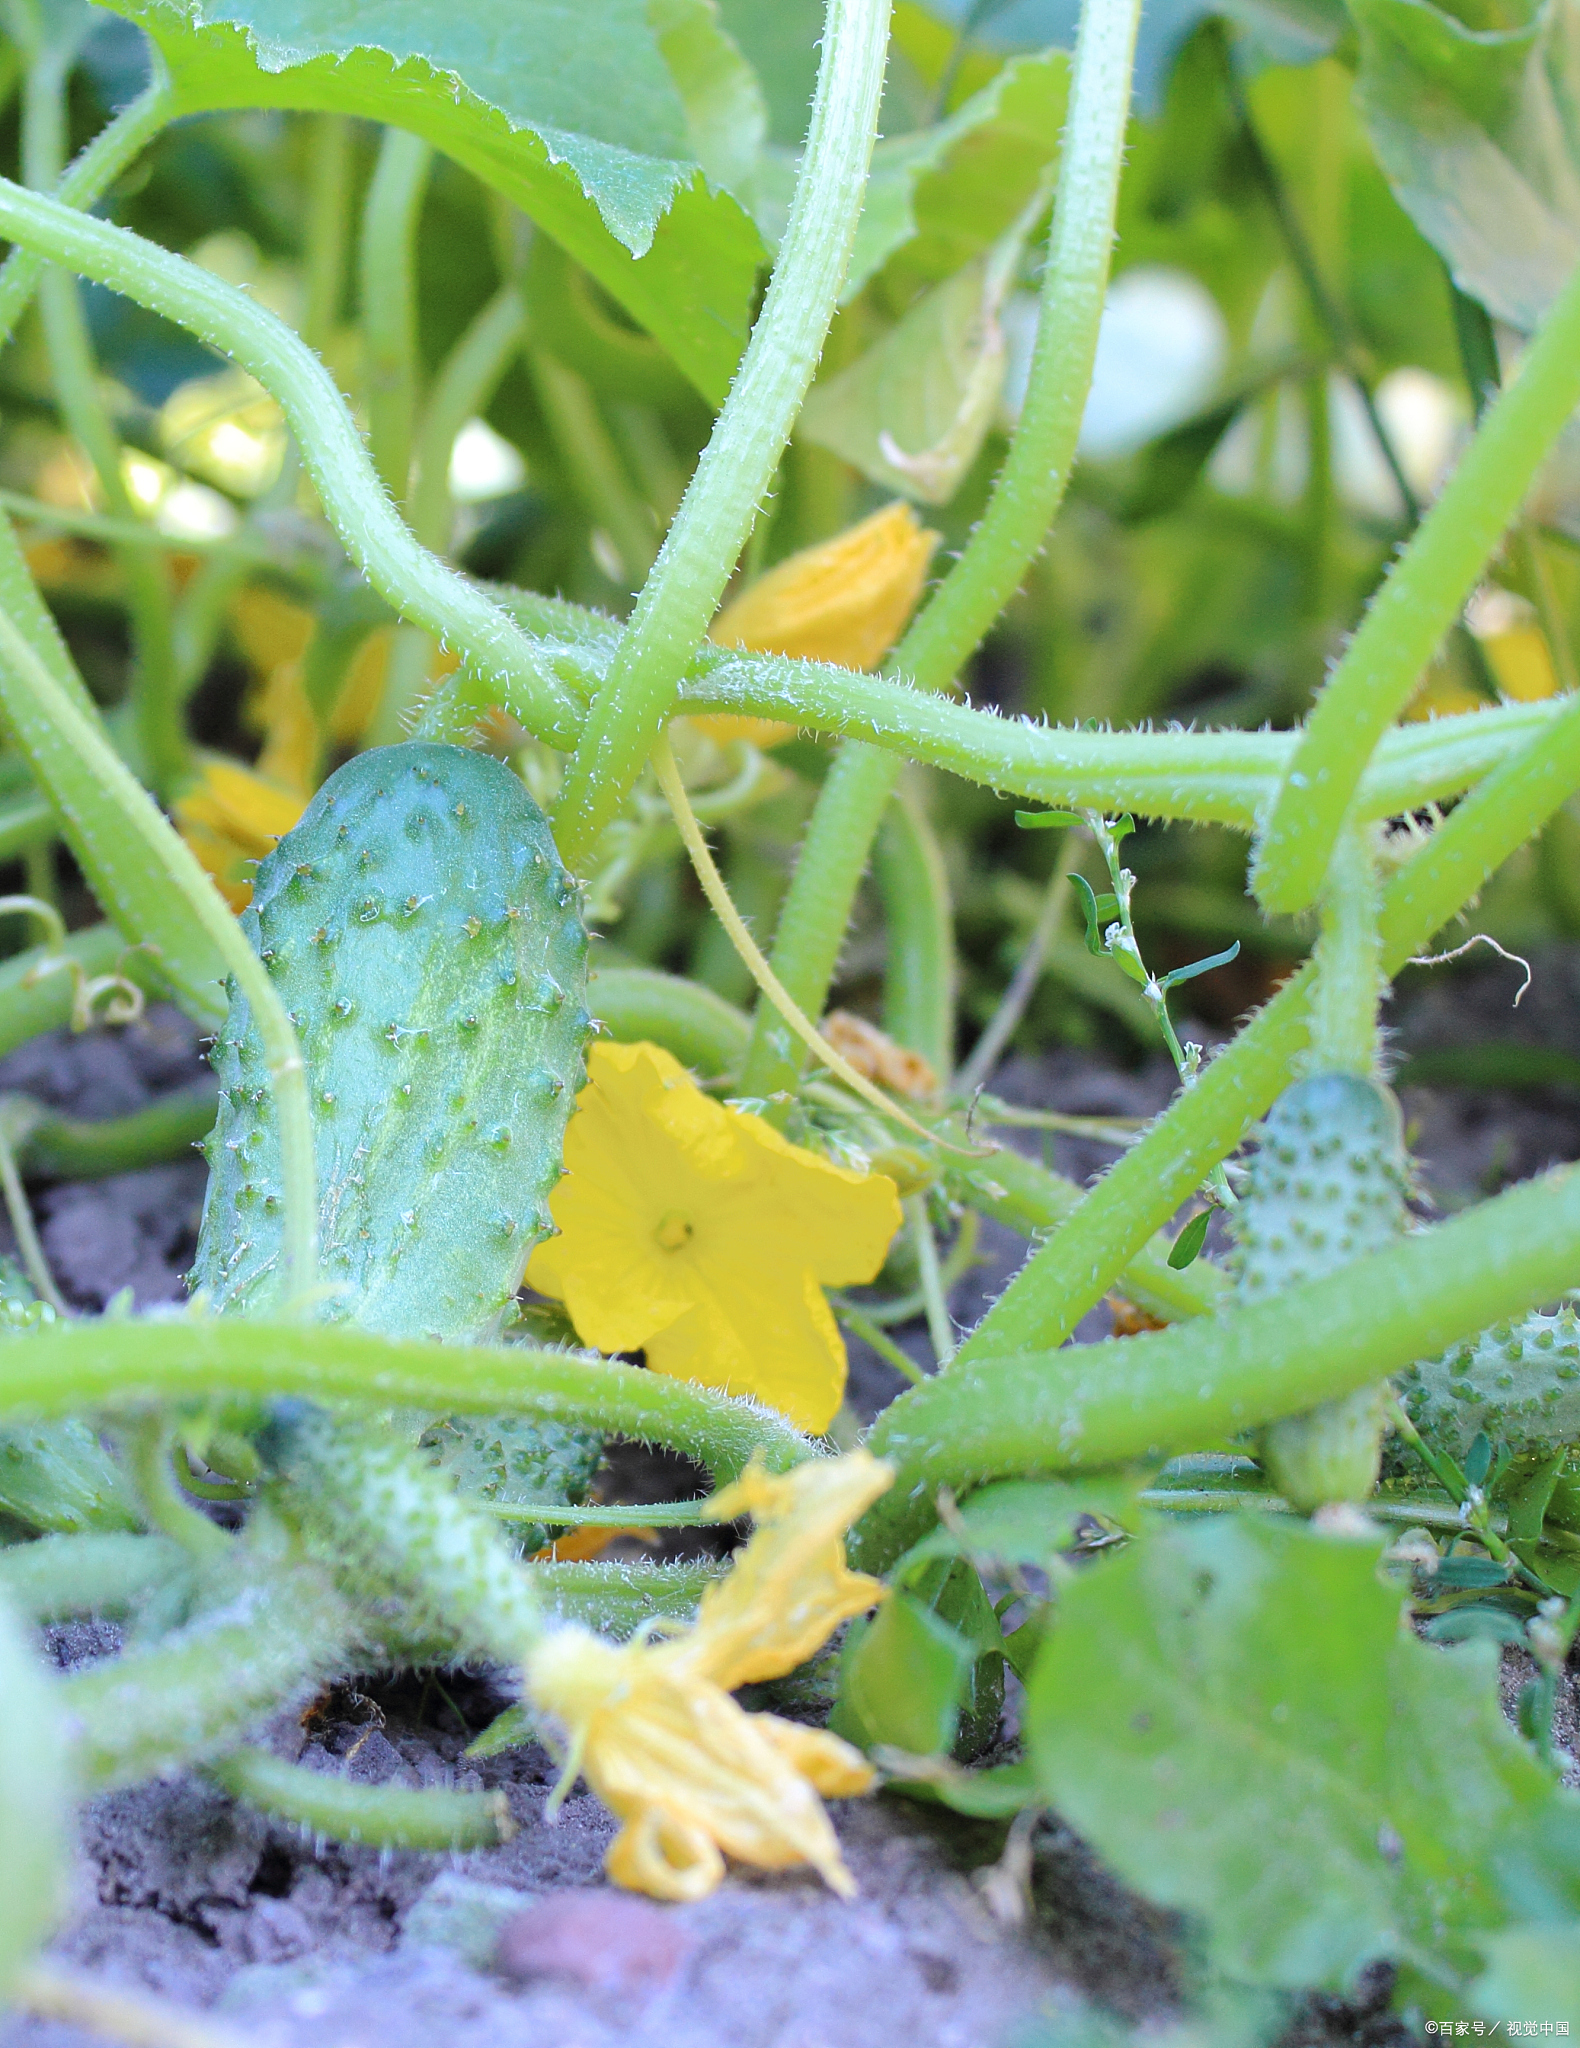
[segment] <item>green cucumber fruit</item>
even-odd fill
[[[1403,1231],[1409,1182],[1400,1111],[1390,1090],[1357,1074],[1333,1073],[1306,1078],[1285,1091],[1264,1122],[1242,1202],[1235,1214],[1237,1296],[1246,1301],[1266,1298],[1379,1249]],[[1294,1506],[1308,1511],[1329,1502],[1364,1498],[1374,1487],[1379,1469],[1385,1387],[1369,1387],[1265,1427],[1258,1453],[1275,1486]]]
[[[1398,1382],[1405,1408],[1424,1440],[1462,1461],[1477,1435],[1484,1432],[1493,1443],[1506,1445],[1516,1456],[1546,1456],[1580,1441],[1580,1315],[1567,1303],[1554,1314],[1533,1312],[1518,1322],[1499,1324],[1434,1359],[1416,1364]]]
[[[563,867],[543,816],[517,777],[493,758],[455,746],[410,742],[360,754],[329,778],[296,826],[260,865],[244,925],[278,989],[303,1046],[314,1121],[325,1316],[390,1334],[466,1342],[492,1333],[514,1297],[532,1246],[552,1230],[547,1199],[561,1173],[564,1130],[584,1076],[586,939],[576,884]],[[211,1055],[221,1085],[218,1121],[205,1147],[211,1170],[192,1282],[221,1313],[263,1309],[280,1254],[282,1217],[278,1135],[261,1042],[244,997],[232,987],[229,1014]]]

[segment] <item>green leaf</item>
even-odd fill
[[[1504,1719],[1498,1703],[1496,1651],[1488,1643],[1433,1650],[1405,1627],[1399,1593],[1378,1581],[1375,1546],[1249,1517],[1226,1517],[1196,1528],[1160,1530],[1068,1587],[1029,1688],[1025,1726],[1044,1793],[1126,1881],[1158,1902],[1204,1918],[1214,1967],[1244,1983],[1339,1987],[1373,1957],[1395,1957],[1438,1976],[1468,1969],[1483,1937],[1510,1917],[1503,1882],[1530,1884],[1546,1863],[1580,1856],[1580,1806],[1556,1788]]]
[[[1189,964],[1169,971],[1158,979],[1157,986],[1165,991],[1196,978],[1235,960],[1240,952],[1240,942],[1235,939],[1228,948]]]
[[[1068,92],[1068,61],[1060,51],[1016,59],[946,120],[917,133],[879,142],[844,293],[846,303],[899,251],[904,249],[906,275],[918,283],[945,280],[1010,230],[1056,158]]]
[[[1212,1208],[1204,1208],[1189,1220],[1179,1233],[1169,1253],[1167,1263],[1172,1270],[1186,1270],[1202,1252],[1211,1219]]]
[[[399,126],[423,136],[530,215],[666,348],[707,398],[721,398],[746,339],[763,244],[740,202],[710,184],[695,156],[705,150],[711,172],[734,171],[754,149],[760,110],[743,60],[693,0],[661,0],[655,27],[642,0],[476,0],[461,8],[426,0],[382,0],[374,7],[314,0],[113,0],[117,10],[141,24],[167,59],[182,113],[252,106],[338,111]]]
[[[959,1632],[911,1594],[895,1590],[870,1620],[856,1622],[847,1636],[840,1664],[840,1695],[829,1726],[866,1750],[882,1745],[922,1757],[947,1753],[954,1742],[963,1694],[968,1686],[975,1657],[971,1646]]]
[[[1461,288],[1499,317],[1524,331],[1534,329],[1580,257],[1580,12],[1549,0],[1518,0],[1487,12],[1481,28],[1429,0],[1349,0],[1360,34],[1359,102],[1376,151],[1401,203],[1422,232],[1447,259]]]
[[[854,464],[874,481],[931,505],[947,502],[978,455],[998,408],[1006,361],[1006,341],[999,318],[1030,222],[1022,215],[1022,227],[943,284],[923,295],[875,346],[827,382],[815,386],[802,412],[797,432]]]
[[[1491,2018],[1580,2021],[1580,1919],[1565,1923],[1511,1928],[1492,1936],[1485,1945],[1488,1968],[1470,1989],[1470,2009]]]

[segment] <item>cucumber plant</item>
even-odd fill
[[[50,941],[0,963],[0,1046],[153,992],[211,1031],[219,1097],[190,1303],[178,1312],[59,1315],[0,1277],[0,1588],[25,1616],[130,1615],[125,1655],[51,1686],[3,1625],[17,1695],[0,1799],[33,1829],[79,1794],[190,1765],[310,1831],[426,1848],[498,1839],[492,1802],[307,1781],[247,1739],[307,1687],[354,1670],[521,1658],[569,1620],[614,1636],[683,1627],[714,1569],[537,1556],[552,1530],[611,1520],[585,1499],[608,1436],[660,1443],[749,1488],[830,1453],[760,1402],[574,1346],[575,1311],[520,1298],[561,1179],[593,1014],[675,1056],[780,1159],[790,1143],[895,1181],[908,1224],[876,1292],[832,1304],[912,1381],[865,1433],[894,1476],[852,1537],[893,1597],[804,1688],[902,1781],[979,1818],[1066,1811],[1132,1885],[1192,1915],[1204,2006],[1283,2026],[1292,1994],[1392,1964],[1400,2011],[1441,2024],[1507,1997],[1511,1956],[1564,1970],[1580,1925],[1580,1826],[1553,1737],[1556,1692],[1580,1627],[1580,1182],[1563,1170],[1423,1223],[1377,1026],[1385,987],[1488,891],[1574,927],[1570,803],[1580,789],[1570,505],[1555,449],[1580,401],[1580,275],[1559,276],[1573,147],[1548,123],[1543,167],[1501,109],[1580,94],[1574,56],[1547,15],[1498,44],[1499,93],[1476,87],[1487,34],[1423,0],[1312,7],[1309,74],[1214,17],[1142,55],[1163,112],[1135,114],[1138,0],[1085,0],[1074,50],[995,55],[978,7],[954,41],[919,7],[891,20],[887,0],[827,0],[802,154],[804,94],[755,0],[641,16],[595,2],[581,43],[529,0],[493,68],[430,0],[409,0],[410,62],[287,10],[113,0],[146,38],[148,82],[68,164],[93,10],[14,5],[3,90],[23,79],[15,179],[0,176],[0,318],[56,466],[5,441],[26,547],[0,517],[0,851],[19,858]],[[1115,466],[1082,441],[1117,236],[1198,271],[1257,349],[1294,290],[1290,346]],[[1015,1032],[1100,1013],[1173,1058],[1179,1090],[1089,1189],[993,1139],[1029,1117],[986,1087]],[[189,116],[252,104],[281,114],[247,141],[303,199],[300,247],[260,202],[255,291],[226,280],[233,243],[178,254],[160,211]],[[831,643],[828,569],[873,486],[936,511],[946,566],[913,613]],[[1429,492],[1399,454],[1377,372],[1391,332],[1379,296],[1465,384],[1475,429]],[[192,377],[149,425],[106,396],[81,280],[179,336]],[[1210,681],[1214,631],[1274,589],[1235,646],[1239,724],[1161,720],[1175,643]],[[1234,967],[1261,1004],[1210,1059],[1177,1036],[1169,994]],[[975,651],[1006,614],[1050,715],[1009,718],[964,696]],[[55,1864],[39,1847],[0,1902],[1,1991],[24,1997]],[[969,1331],[949,1313],[983,1216],[1020,1232],[1026,1263]],[[1253,902],[1164,873],[1152,826],[1240,841]],[[1003,862],[1001,797],[1068,831],[1039,901]],[[1353,399],[1389,486],[1363,517],[1341,506],[1337,393]],[[842,957],[872,966],[884,926],[883,1034],[821,1019]],[[71,1158],[125,1167],[187,1138],[172,1119],[73,1137]],[[729,586],[772,567],[775,626],[732,646],[708,638]],[[966,954],[1005,904],[1030,936],[1000,995]],[[1460,204],[1458,162],[1498,166],[1509,250]],[[75,664],[109,607],[125,634],[124,702]],[[1498,1712],[1491,1641],[1536,1659],[1520,1734]],[[1027,1683],[1021,1755],[962,1769],[993,1746],[1006,1664]],[[1111,1291],[1161,1326],[1085,1346],[1066,1341]],[[1167,901],[1212,951],[1164,972],[1147,918]],[[465,446],[517,478],[475,516],[456,501]],[[58,843],[107,922],[60,938]],[[1306,424],[1298,504],[1274,474],[1290,399]],[[20,1219],[27,1148],[5,1128],[0,1183]],[[211,435],[214,356],[230,364],[228,437]],[[679,1203],[649,1233],[667,1256],[693,1239]],[[915,130],[872,168],[880,106]],[[934,544],[908,515],[909,602]],[[1283,94],[1315,124],[1263,145]],[[1228,1259],[1204,1241],[1200,1204],[1228,1213]],[[925,1320],[933,1371],[886,1334]],[[1156,574],[1175,594],[1152,613],[1125,586]],[[589,980],[587,905],[613,936]],[[248,717],[268,728],[254,769],[237,759]]]

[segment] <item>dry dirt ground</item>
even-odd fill
[[[1088,2040],[1088,2009],[1161,2025],[1176,2008],[1186,1950],[1182,1928],[1111,1881],[1085,1847],[1051,1817],[1038,1828],[1024,1918],[1000,1903],[1017,1888],[984,1881],[1003,1849],[1003,1828],[964,1822],[893,1795],[841,1807],[835,1817],[861,1894],[847,1905],[805,1876],[732,1875],[712,1899],[687,1907],[657,1907],[611,1891],[600,1870],[612,1822],[590,1795],[573,1793],[553,1826],[543,1818],[552,1766],[532,1748],[473,1766],[460,1753],[502,1703],[485,1673],[391,1683],[369,1674],[322,1702],[309,1731],[287,1713],[265,1735],[281,1754],[375,1783],[503,1788],[519,1831],[505,1848],[463,1855],[384,1854],[303,1840],[190,1775],[97,1800],[83,1811],[72,1910],[52,1960],[208,2014],[211,2025],[261,2048],[505,2048],[540,2042],[573,2048],[1023,2048]],[[196,1160],[97,1182],[35,1190],[44,1244],[65,1292],[92,1311],[127,1286],[141,1303],[177,1298],[195,1235],[204,1171]],[[1410,1089],[1404,1094],[1428,1192],[1446,1207],[1580,1151],[1580,1092],[1502,1094]],[[193,1078],[196,1056],[187,1027],[167,1011],[126,1032],[41,1040],[0,1065],[0,1088],[23,1088],[82,1117],[117,1115]],[[1528,1005],[1511,1018],[1506,967],[1438,982],[1408,1002],[1397,1051],[1496,1036],[1580,1051],[1579,967],[1567,955],[1542,964]],[[1169,1075],[1157,1064],[1131,1074],[1081,1055],[1010,1065],[997,1083],[1013,1099],[1086,1114],[1147,1115],[1167,1097]],[[1378,1981],[1356,2005],[1314,2000],[1292,2017],[1284,2048],[1396,2048],[1410,2037],[1386,2014],[1387,1984]],[[953,1307],[969,1323],[1019,1262],[1019,1243],[990,1228]],[[115,1648],[111,1624],[81,1623],[48,1631],[46,1653],[65,1668]],[[19,2018],[0,2026],[0,2048],[82,2048],[88,2037],[65,2025]],[[856,1355],[851,1391],[871,1414],[901,1382],[869,1352]],[[1062,1170],[1088,1176],[1111,1154],[1060,1138],[1050,1153]],[[655,1475],[647,1499],[674,1492],[673,1473]],[[1107,1333],[1099,1312],[1081,1334]]]

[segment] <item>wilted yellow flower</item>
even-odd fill
[[[839,1166],[785,1139],[760,1117],[723,1106],[706,1096],[672,1056],[656,1045],[599,1042],[589,1057],[589,1077],[566,1136],[566,1172],[549,1201],[560,1235],[536,1247],[526,1270],[531,1285],[563,1302],[581,1339],[608,1352],[644,1349],[651,1369],[764,1400],[806,1430],[823,1431],[838,1408],[846,1375],[845,1348],[821,1287],[862,1283],[875,1277],[902,1217],[892,1181]]]
[[[199,780],[174,801],[173,810],[180,834],[217,885],[231,909],[239,913],[251,901],[253,868],[297,822],[306,806],[306,794],[281,787],[235,761],[217,755],[206,760]]]
[[[555,1630],[526,1659],[526,1687],[534,1706],[557,1721],[567,1739],[566,1781],[579,1772],[624,1824],[604,1861],[615,1882],[665,1899],[696,1900],[718,1885],[726,1854],[769,1870],[808,1862],[843,1896],[855,1890],[819,1795],[850,1796],[869,1789],[874,1773],[858,1752],[834,1736],[764,1714],[750,1715],[729,1696],[730,1687],[793,1670],[843,1621],[873,1605],[886,1589],[846,1568],[843,1539],[850,1524],[892,1481],[892,1471],[862,1451],[841,1459],[811,1462],[780,1478],[754,1468],[712,1503],[720,1520],[750,1510],[760,1523],[726,1579],[708,1590],[692,1629],[668,1640],[613,1645],[574,1625]]]
[[[858,671],[875,666],[899,639],[918,601],[939,535],[921,527],[911,505],[897,501],[827,541],[796,553],[760,578],[718,614],[709,632],[717,645],[831,663]],[[721,742],[743,737],[758,745],[771,745],[794,729],[775,721],[720,714],[697,717],[697,726]]]

